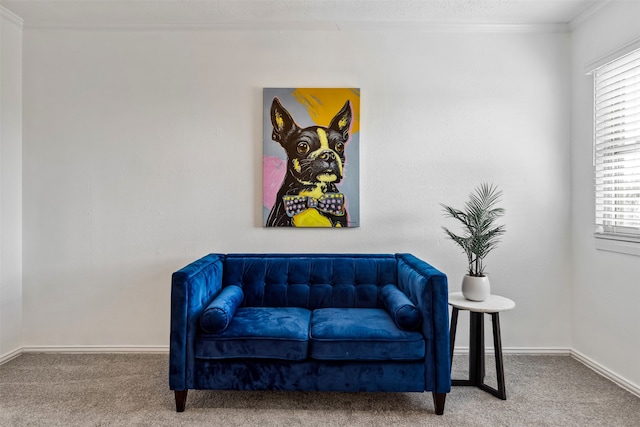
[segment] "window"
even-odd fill
[[[593,70],[594,84],[594,145],[596,237],[636,243],[640,243],[640,49],[637,49],[599,67]]]

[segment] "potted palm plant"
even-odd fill
[[[484,258],[496,247],[505,231],[505,225],[496,225],[496,220],[504,214],[504,209],[496,207],[502,196],[502,191],[492,184],[483,183],[475,189],[475,192],[470,194],[463,211],[443,204],[446,217],[456,218],[461,224],[464,232],[460,235],[456,234],[443,226],[445,232],[456,244],[462,248],[467,257],[468,263],[468,270],[462,282],[462,293],[465,298],[474,301],[483,301],[490,295],[490,284],[485,272]]]

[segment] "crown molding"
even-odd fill
[[[571,30],[574,30],[587,21],[595,14],[606,6],[614,0],[600,0],[584,10],[571,20],[568,24]]]
[[[340,31],[392,31],[396,32],[401,31],[435,33],[546,33],[569,32],[569,27],[567,24],[557,23],[543,23],[539,24],[523,23],[462,23],[414,22],[381,22],[377,23],[371,22],[348,22],[346,23],[336,23],[336,27]]]
[[[24,25],[23,19],[21,18],[17,15],[4,7],[0,5],[0,18],[4,18],[20,27],[23,27]]]
[[[116,21],[74,22],[64,22],[43,21],[39,22],[25,22],[24,28],[30,30],[123,31],[160,31],[167,30],[174,31],[271,32],[327,31],[350,32],[415,32],[438,33],[560,33],[571,31],[568,23],[543,23],[539,24],[521,23],[508,24],[502,23],[449,23],[427,22],[375,22],[371,21],[319,22],[305,22],[301,21],[291,22],[224,22],[132,21],[120,22]]]

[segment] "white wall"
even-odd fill
[[[408,31],[190,31],[64,30],[29,29],[24,32],[24,305],[25,346],[163,346],[168,344],[170,273],[208,252],[413,252],[449,274],[451,290],[459,290],[466,259],[445,237],[440,227],[446,223],[438,203],[461,205],[470,191],[482,181],[494,182],[504,189],[507,231],[503,244],[487,259],[494,292],[516,300],[517,309],[502,316],[504,347],[566,349],[570,347],[570,132],[569,35],[565,33],[455,33]],[[302,230],[262,229],[261,222],[262,87],[361,87],[361,228],[340,230]],[[466,336],[460,327],[459,343],[466,346]],[[382,196],[395,201],[381,204]]]
[[[22,20],[0,6],[0,361],[22,348],[22,128]]]
[[[573,116],[572,157],[572,205],[574,285],[572,291],[573,310],[572,323],[572,346],[576,351],[597,364],[603,366],[640,391],[640,325],[640,258],[636,256],[596,250],[593,235],[594,230],[592,150],[592,77],[585,75],[586,65],[640,36],[640,2],[618,1],[612,2],[574,30],[572,44],[572,78],[573,84],[572,107]]]

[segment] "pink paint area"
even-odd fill
[[[271,209],[275,203],[278,191],[284,179],[286,172],[286,161],[277,157],[271,156],[263,156],[263,204],[266,208]]]

